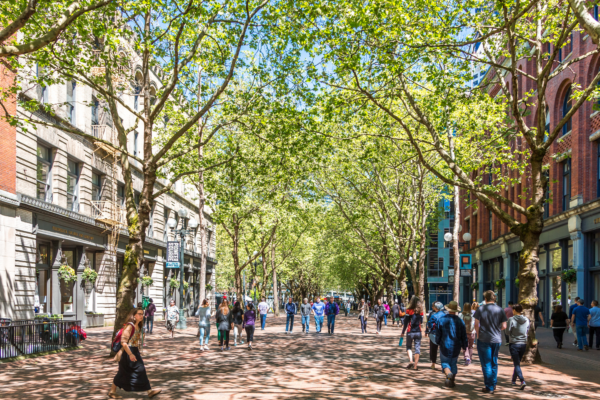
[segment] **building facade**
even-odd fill
[[[111,325],[114,321],[117,289],[129,234],[123,225],[118,237],[102,219],[103,203],[111,203],[111,193],[116,191],[116,204],[123,208],[125,198],[123,175],[119,164],[94,143],[74,134],[39,125],[34,129],[16,128],[0,120],[0,263],[0,317],[15,319],[33,319],[36,313],[62,314],[63,318],[81,320],[83,326]],[[162,316],[161,311],[171,297],[179,303],[179,288],[170,288],[171,278],[179,280],[179,270],[165,268],[166,246],[168,240],[176,240],[166,224],[169,217],[176,219],[180,229],[185,222],[179,218],[177,211],[182,208],[188,210],[188,219],[198,219],[198,203],[193,194],[183,183],[177,183],[170,192],[157,198],[151,216],[144,248],[145,263],[140,267],[140,276],[150,276],[154,282],[148,288],[138,284],[137,301],[142,301],[142,296],[149,296],[157,306],[159,320]],[[16,75],[12,72],[0,74],[3,87],[9,87],[15,78],[21,80],[23,91],[17,95],[26,98],[35,98],[43,103],[56,105],[54,117],[41,110],[36,112],[35,118],[58,125],[66,124],[90,135],[107,138],[113,130],[112,118],[92,88],[71,82],[47,87],[27,86],[28,75],[40,72],[35,70],[22,70]],[[200,244],[198,231],[186,238],[184,266],[184,281],[190,285],[185,291],[186,305],[197,307],[199,302]],[[203,210],[207,227],[207,284],[215,285],[216,228],[212,222],[210,208]],[[65,262],[77,272],[78,280],[71,289],[58,280],[58,268]],[[137,199],[142,188],[141,166],[135,159],[129,159],[133,169],[133,187]],[[81,284],[81,275],[86,267],[94,269],[99,275],[93,287]],[[143,145],[135,130],[129,137],[128,151],[135,155]],[[131,95],[123,95],[124,100],[135,110],[142,101],[133,89]],[[125,128],[134,126],[135,120],[123,112]],[[163,188],[168,182],[158,179],[155,191]],[[13,112],[19,112],[18,104],[12,98]]]
[[[548,168],[550,180],[548,202],[545,208],[545,227],[540,239],[538,272],[540,279],[538,289],[539,305],[542,309],[547,325],[554,305],[561,304],[565,309],[576,295],[583,298],[588,306],[592,299],[600,299],[600,140],[600,113],[591,101],[586,103],[576,112],[559,137],[552,145],[544,163]],[[498,292],[500,302],[504,307],[510,301],[516,302],[518,297],[518,258],[523,244],[504,224],[477,200],[477,207],[466,207],[464,200],[461,204],[461,223],[464,232],[471,232],[472,239],[468,245],[473,258],[473,272],[479,285],[477,295],[480,302],[485,289]],[[557,123],[570,108],[571,87],[578,84],[584,87],[589,84],[600,68],[600,56],[594,55],[572,65],[550,82],[547,92],[548,114],[546,124],[547,130]],[[561,50],[561,63],[592,51],[596,47],[585,33],[574,32],[570,43]],[[503,189],[502,194],[524,207],[528,206],[527,200],[518,197],[529,184],[526,174],[520,177],[512,176],[519,180],[515,185]],[[576,272],[576,283],[565,283],[562,272],[572,269]],[[535,70],[534,61],[523,60],[519,67],[532,75]],[[526,91],[534,90],[532,81],[522,81],[521,95]],[[533,123],[534,113],[526,118],[529,124]],[[515,216],[514,211],[503,205],[503,209]],[[484,178],[494,182],[495,177],[490,174]],[[468,194],[462,191],[462,198],[467,200]],[[498,87],[489,94],[495,95]],[[517,141],[516,146],[525,145]]]

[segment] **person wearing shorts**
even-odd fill
[[[175,337],[174,336],[175,325],[176,323],[179,319],[179,310],[177,306],[176,307],[175,302],[176,301],[172,300],[170,302],[170,306],[167,308],[166,313],[166,324],[167,330],[171,332],[171,338]]]
[[[401,337],[406,333],[406,348],[409,359],[408,369],[415,368],[413,369],[418,370],[418,363],[420,356],[420,348],[422,336],[421,329],[423,322],[423,317],[422,304],[420,300],[416,295],[411,300],[404,319],[404,325]],[[414,362],[413,359],[413,354],[412,347],[414,341]]]

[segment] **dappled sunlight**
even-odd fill
[[[155,334],[148,336],[144,359],[152,387],[164,389],[159,399],[383,399],[483,398],[479,393],[483,379],[476,354],[472,365],[466,368],[460,360],[456,389],[443,388],[443,376],[438,365],[435,371],[430,369],[427,339],[423,344],[419,371],[406,370],[407,358],[405,349],[398,346],[399,329],[385,326],[381,335],[361,334],[358,321],[353,316],[336,320],[336,335],[302,334],[299,329],[289,336],[284,334],[285,319],[270,317],[265,331],[257,330],[253,351],[248,351],[244,343],[227,352],[220,352],[215,335],[211,335],[209,352],[199,352],[194,327],[184,332],[176,332],[175,339],[168,339],[164,328],[155,326]],[[88,399],[105,398],[118,366],[106,356],[111,329],[92,329],[83,349],[0,365],[0,378],[3,383],[3,399],[62,399],[67,398]],[[600,382],[586,381],[580,370],[570,374],[562,372],[560,366],[548,365],[523,367],[529,387],[523,392],[511,387],[512,363],[506,354],[501,354],[499,382],[495,397],[520,399],[543,398],[567,398],[594,399],[600,387]],[[146,398],[145,393],[118,392],[126,398]]]

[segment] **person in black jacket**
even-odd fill
[[[385,312],[386,310],[382,303],[381,299],[380,299],[378,300],[377,301],[377,305],[375,305],[374,310],[375,315],[376,319],[376,334],[380,334],[380,333],[385,316]]]
[[[231,350],[230,349],[229,344],[229,340],[230,332],[233,327],[233,314],[230,312],[227,300],[224,300],[219,307],[216,314],[216,319],[218,327],[219,335],[219,343],[221,347],[222,352],[224,349],[223,344],[225,341],[225,350]]]
[[[550,325],[553,331],[553,335],[555,340],[557,344],[557,348],[561,349],[563,342],[563,336],[565,331],[567,327],[567,321],[569,318],[567,314],[563,310],[561,305],[556,305],[553,312],[551,316],[551,323]]]
[[[287,314],[286,321],[286,334],[291,333],[293,329],[294,317],[297,311],[297,309],[292,297],[289,297],[289,300],[285,307],[286,313]]]

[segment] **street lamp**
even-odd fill
[[[185,239],[188,234],[193,233],[198,226],[198,221],[195,219],[190,219],[189,223],[189,229],[186,229],[186,220],[188,213],[186,209],[182,208],[178,210],[178,214],[182,221],[182,229],[175,229],[177,225],[177,221],[171,217],[167,222],[167,226],[173,231],[175,237],[180,236],[181,243],[180,246],[180,311],[179,309],[180,317],[177,325],[177,329],[187,329],[187,322],[184,313],[184,298],[183,294],[184,268],[184,259]]]

